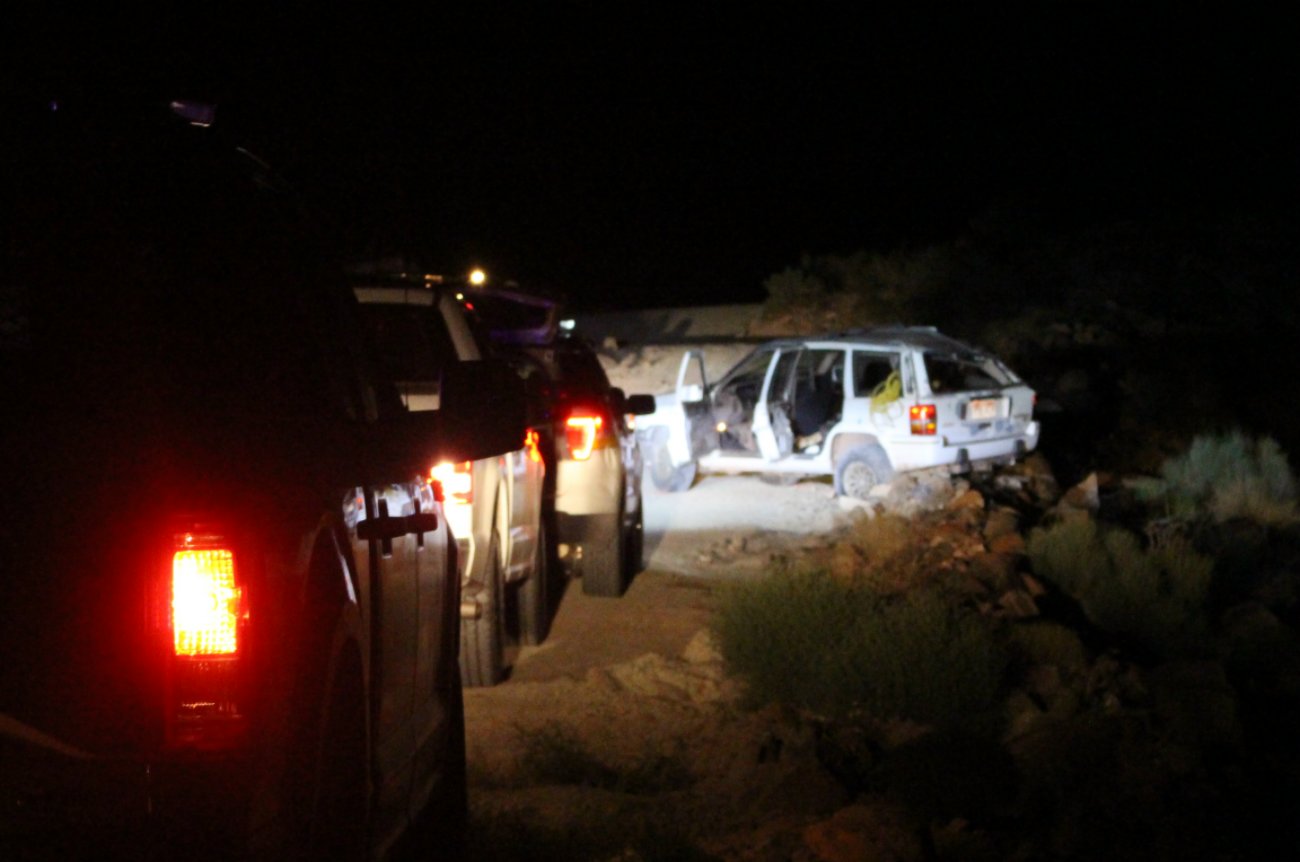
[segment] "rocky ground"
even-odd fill
[[[896,481],[869,507],[843,508],[820,483],[809,482],[786,488],[761,485],[774,509],[804,508],[797,530],[750,528],[682,530],[650,536],[649,565],[620,600],[583,596],[579,583],[569,584],[547,643],[518,651],[510,680],[494,688],[465,692],[472,807],[480,855],[489,858],[676,858],[666,847],[721,859],[851,859],[866,842],[915,842],[890,809],[863,808],[820,762],[816,729],[777,709],[748,709],[736,682],[728,677],[709,633],[710,610],[717,594],[735,580],[759,575],[776,561],[810,560],[832,568],[855,564],[840,551],[860,520],[882,512],[931,518],[921,543],[933,554],[972,568],[1005,566],[1023,550],[1012,515],[995,516],[987,527],[984,497],[963,481],[928,472]],[[667,511],[689,518],[693,501],[709,512],[713,495],[753,498],[752,477],[719,477],[703,497],[647,493],[647,524],[665,523]],[[1033,586],[1018,582],[987,597],[995,613],[1033,613]],[[1037,480],[1027,473],[1002,480],[1008,491]],[[977,528],[955,532],[950,525],[977,522],[994,533],[990,539]],[[877,858],[921,858],[905,848]]]

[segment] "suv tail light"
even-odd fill
[[[473,500],[473,482],[472,462],[441,462],[431,470],[431,478],[441,486],[445,501],[456,504],[471,504]]]
[[[247,661],[248,603],[235,550],[224,535],[194,531],[176,534],[172,540],[167,607],[170,650],[167,678],[166,735],[170,746],[206,748],[226,747],[243,739],[245,714],[242,678]]]
[[[932,436],[936,434],[936,421],[937,415],[936,406],[932,404],[916,404],[909,407],[910,431],[914,435]]]
[[[570,414],[565,423],[565,436],[570,457],[579,461],[588,460],[595,449],[603,448],[609,445],[609,436],[604,426],[605,418],[596,411],[576,410]]]

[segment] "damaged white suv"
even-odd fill
[[[802,477],[833,476],[836,494],[862,499],[897,472],[944,466],[961,473],[979,465],[1013,462],[1037,446],[1040,427],[1033,417],[1036,393],[999,360],[930,327],[880,327],[833,335],[775,340],[762,344],[712,386],[705,381],[702,354],[691,350],[684,355],[674,392],[656,396],[656,411],[638,421],[638,432],[654,483],[660,490],[679,491],[690,487],[697,472],[759,473],[773,481],[796,481]]]

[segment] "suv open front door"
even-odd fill
[[[667,443],[673,464],[677,465],[694,460],[715,450],[718,446],[718,433],[711,403],[707,396],[708,388],[702,352],[691,349],[683,355],[676,383],[675,390],[680,407],[683,427],[671,429]]]

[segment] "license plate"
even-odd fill
[[[1001,399],[991,398],[989,399],[972,399],[968,404],[966,413],[967,419],[978,421],[996,419],[1000,414]]]

